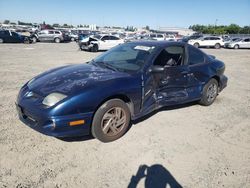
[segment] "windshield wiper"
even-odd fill
[[[118,69],[114,67],[107,63],[103,62],[99,61],[101,62],[95,62],[95,61],[92,63],[99,64],[100,64],[109,69],[113,70],[114,71],[118,71]]]

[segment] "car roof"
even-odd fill
[[[152,46],[156,46],[163,47],[173,45],[183,45],[184,47],[185,43],[181,42],[167,41],[153,41],[155,40],[146,41],[140,40],[142,41],[135,41],[129,42],[130,44],[141,45]]]

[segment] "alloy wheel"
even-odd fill
[[[119,107],[115,107],[109,110],[104,114],[101,122],[101,126],[103,133],[107,135],[108,136],[114,136],[120,133],[123,129],[126,123],[127,119],[126,115],[125,110]]]
[[[217,92],[218,89],[216,84],[214,83],[212,83],[207,89],[207,101],[210,102],[214,100],[216,98],[217,94],[218,90]]]

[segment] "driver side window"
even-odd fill
[[[169,46],[161,51],[161,52],[155,60],[154,63],[154,65],[165,66],[178,66],[183,65],[184,59],[184,47],[180,46]]]

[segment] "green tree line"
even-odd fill
[[[201,25],[197,24],[189,27],[189,29],[191,29],[197,32],[205,34],[250,34],[250,26],[246,26],[240,27],[240,26],[236,24],[224,25],[217,25],[219,26],[211,25]]]

